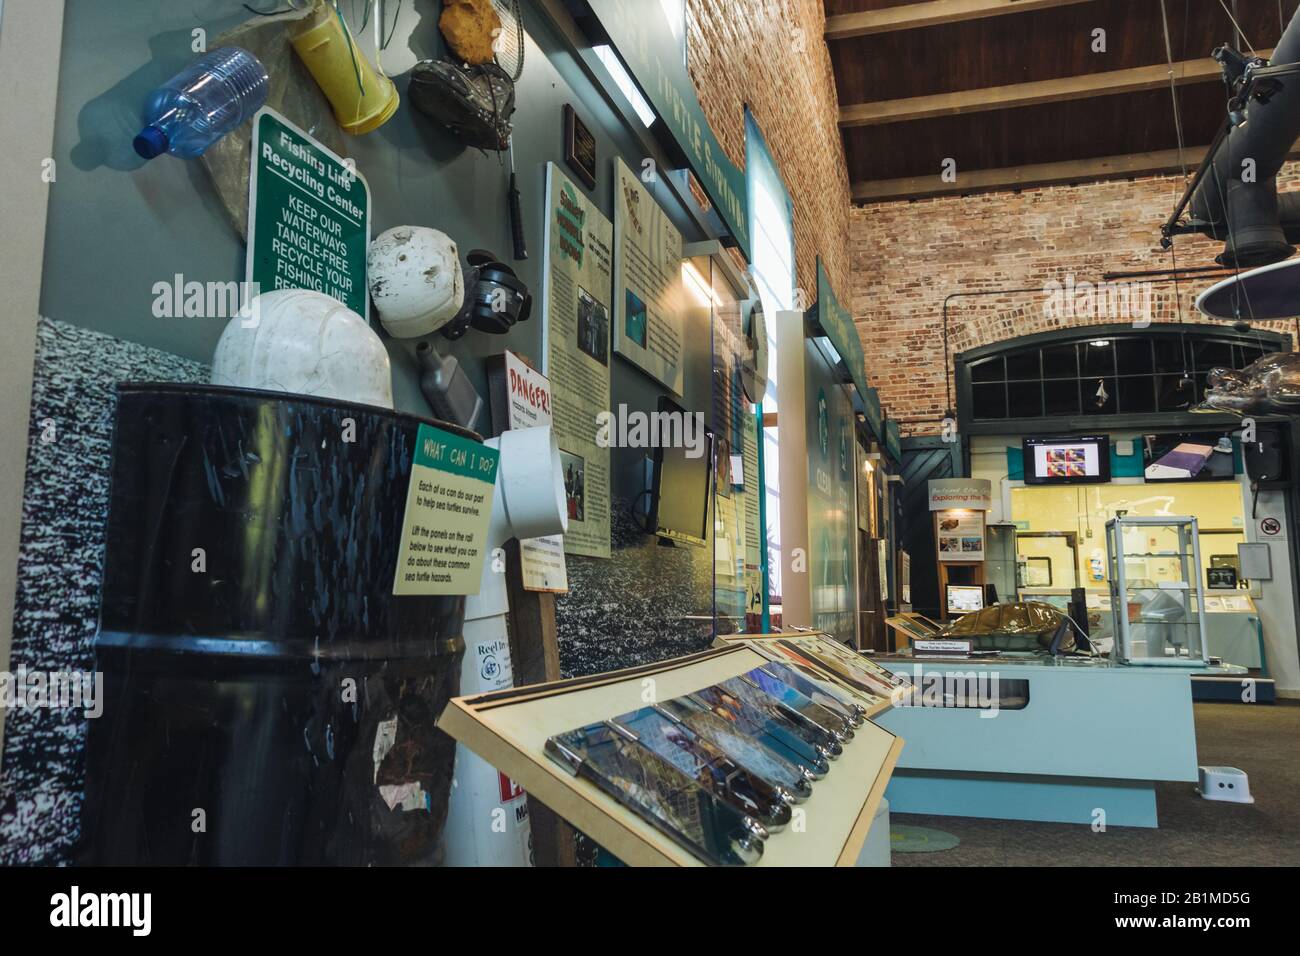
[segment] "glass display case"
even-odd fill
[[[1106,523],[1110,593],[1115,625],[1114,659],[1130,664],[1202,666],[1206,663],[1204,607],[1197,523],[1193,516],[1119,516]]]
[[[1016,601],[1019,582],[1017,578],[1016,525],[1008,523],[989,523],[986,528],[985,582],[995,585],[998,601],[1004,603]]]

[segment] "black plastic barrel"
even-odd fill
[[[80,860],[88,864],[351,865],[420,863],[430,860],[446,820],[455,742],[433,726],[447,700],[458,692],[464,597],[393,597],[402,523],[418,427],[422,423],[480,440],[457,426],[372,407],[256,390],[169,384],[127,384],[119,387],[100,625],[94,648],[105,686],[103,715],[90,721]]]

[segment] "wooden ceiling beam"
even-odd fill
[[[1141,176],[1180,173],[1185,162],[1189,175],[1200,165],[1208,146],[1185,148],[1181,162],[1178,149],[1172,149],[1104,157],[960,172],[956,182],[944,182],[939,175],[856,182],[851,186],[852,200],[860,204],[1017,190],[1058,185],[1069,185]],[[1300,148],[1293,148],[1286,157],[1289,161],[1300,160]]]
[[[1133,154],[962,172],[958,170],[956,182],[945,182],[939,174],[886,180],[854,182],[852,186],[853,202],[868,203],[1029,188],[1178,172],[1182,169],[1178,149]],[[1194,171],[1204,157],[1207,146],[1185,148],[1182,155],[1189,171]]]
[[[871,126],[1109,96],[1165,88],[1169,85],[1171,68],[1167,63],[1119,70],[979,89],[847,105],[840,108],[840,127]],[[1175,85],[1181,85],[1221,80],[1221,68],[1214,59],[1210,57],[1177,62],[1172,65]],[[1273,51],[1267,50],[1258,55],[1268,58]]]
[[[1089,0],[930,0],[877,10],[836,15],[826,19],[825,38],[830,41],[868,35],[915,29],[955,22],[1027,12],[1080,3]]]

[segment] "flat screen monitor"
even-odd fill
[[[1023,442],[1024,480],[1026,484],[1062,484],[1107,483],[1111,479],[1109,444],[1108,436],[1026,437]]]
[[[1228,481],[1234,479],[1234,446],[1230,432],[1201,432],[1146,435],[1142,438],[1143,447],[1144,481],[1152,483],[1178,481]]]
[[[947,585],[946,601],[948,614],[964,614],[984,609],[984,590],[982,586]]]
[[[712,433],[704,427],[702,441],[670,441],[655,448],[648,530],[671,541],[703,546],[706,541],[714,450]],[[676,419],[680,426],[659,430],[683,437],[685,428],[697,428],[695,414],[687,412],[668,399],[660,397],[659,412],[681,417]]]

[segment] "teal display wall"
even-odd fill
[[[855,640],[856,582],[855,567],[856,535],[855,426],[852,407],[845,387],[813,338],[805,340],[806,367],[805,376],[806,402],[805,406],[808,461],[808,566],[813,626],[849,643]]]

